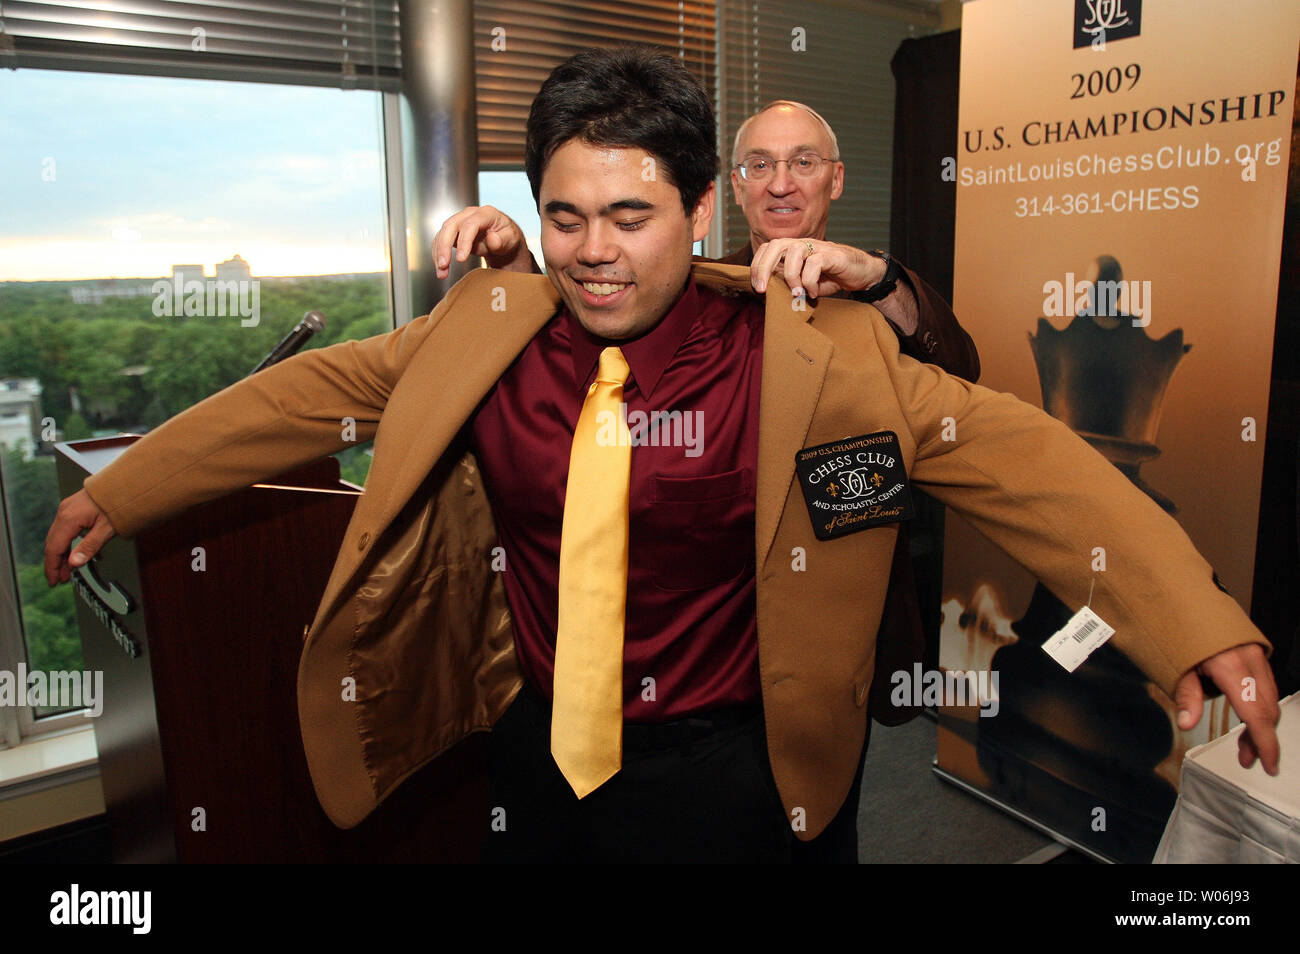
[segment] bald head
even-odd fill
[[[823,154],[828,158],[839,159],[839,153],[837,137],[829,123],[815,110],[805,104],[789,100],[777,100],[769,103],[757,112],[749,117],[741,124],[733,141],[732,166],[736,165],[746,156],[742,149],[742,141],[752,123],[761,116],[771,110],[779,108],[786,112],[797,110],[804,112],[821,127],[829,144],[829,152]]]
[[[844,166],[839,160],[838,143],[832,129],[822,116],[804,104],[783,100],[774,102],[747,119],[738,130],[733,149],[730,179],[735,200],[743,210],[749,227],[751,245],[755,250],[764,243],[779,238],[798,238],[825,239],[831,201],[840,196],[843,190]],[[743,177],[737,166],[754,157],[775,161],[773,172],[760,179]],[[805,177],[791,170],[790,160],[807,153],[828,161],[821,164],[813,175]]]

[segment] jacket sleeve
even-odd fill
[[[84,480],[84,489],[107,516],[117,533],[128,538],[148,526],[195,506],[374,437],[382,411],[404,368],[467,283],[463,281],[454,286],[430,315],[422,316],[390,333],[305,352],[239,381],[191,407],[142,437],[111,464]],[[355,440],[344,440],[346,418],[354,422]]]
[[[917,302],[917,327],[913,335],[899,338],[902,352],[918,360],[934,364],[948,372],[973,383],[978,380],[980,369],[978,353],[973,339],[961,326],[947,301],[915,272],[903,265],[903,279],[911,287]]]
[[[899,354],[898,342],[883,318],[875,318],[874,333],[916,449],[911,476],[917,484],[965,517],[972,525],[1043,582],[1072,610],[1087,604],[1092,585],[1091,608],[1116,631],[1112,639],[1157,685],[1172,696],[1177,681],[1197,664],[1223,650],[1253,642],[1272,649],[1238,604],[1213,584],[1213,571],[1176,521],[1139,490],[1111,464],[1061,422],[1008,394],[991,391]],[[1097,547],[1105,551],[1105,571],[1092,572]]]

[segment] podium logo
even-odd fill
[[[87,709],[86,717],[99,717],[103,711],[103,671],[55,671],[37,670],[28,672],[26,664],[19,662],[17,673],[0,669],[0,706]]]
[[[1093,47],[1104,48],[1101,44],[1140,35],[1141,8],[1142,0],[1075,0],[1073,48]]]
[[[77,883],[73,883],[68,891],[56,891],[51,896],[50,923],[54,925],[130,925],[134,934],[148,934],[151,929],[151,891],[82,891]]]

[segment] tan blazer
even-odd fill
[[[491,567],[496,535],[483,481],[457,435],[485,394],[558,307],[559,297],[546,277],[477,269],[456,285],[434,311],[389,334],[306,352],[202,401],[145,437],[84,486],[123,536],[198,503],[341,449],[348,417],[359,441],[375,437],[373,465],[305,644],[298,685],[303,742],[319,800],[340,827],[355,826],[407,776],[469,733],[491,728],[521,686],[503,583]],[[767,295],[761,390],[755,538],[759,658],[768,747],[775,780],[787,811],[806,820],[805,840],[824,829],[848,793],[864,736],[876,632],[897,531],[891,525],[818,542],[794,474],[795,453],[803,447],[884,430],[896,432],[912,480],[961,513],[1074,607],[1088,598],[1093,546],[1106,547],[1108,571],[1098,574],[1091,606],[1118,631],[1113,640],[1167,693],[1195,663],[1227,647],[1264,640],[1235,602],[1211,584],[1211,570],[1176,523],[1064,425],[1010,396],[989,391],[898,354],[897,338],[874,307],[831,298],[797,311],[784,284],[774,278]],[[730,294],[752,294],[745,267],[695,264],[696,280]]]

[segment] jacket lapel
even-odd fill
[[[811,303],[802,310],[795,310],[789,289],[781,279],[773,275],[767,289],[760,406],[756,515],[756,567],[762,568],[770,550],[794,478],[796,453],[804,446],[834,349],[832,341],[807,323],[816,310]]]
[[[376,439],[372,465],[349,527],[347,542],[363,531],[376,542],[418,490],[487,393],[559,307],[559,297],[550,281],[542,276],[476,269],[458,283],[428,318],[438,322],[403,371],[388,400]],[[327,618],[349,592],[347,585],[370,551],[344,545],[325,591],[329,595],[317,612],[317,625]]]
[[[436,334],[413,358],[390,399],[393,435],[406,452],[386,459],[397,468],[390,476],[389,468],[377,475],[384,483],[385,506],[376,519],[381,533],[422,483],[486,395],[559,307],[559,297],[550,281],[541,276],[480,270],[483,280],[469,289],[469,298],[449,309]],[[505,307],[498,310],[492,305],[498,287],[504,291]]]

